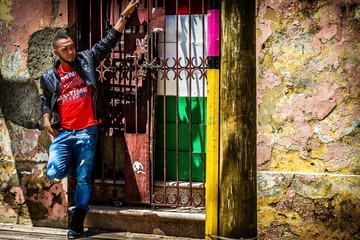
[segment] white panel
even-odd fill
[[[191,15],[191,42],[202,43],[204,38],[205,43],[207,35],[206,33],[207,27],[207,15],[204,16],[205,20],[204,25],[205,29],[203,37],[203,30],[202,32],[203,27],[202,22],[203,17],[202,14]],[[178,42],[189,42],[189,15],[178,15]],[[166,28],[165,32],[166,36],[166,42],[176,43],[176,15],[166,15]],[[159,42],[162,43],[164,42],[164,35],[160,33],[159,38]]]
[[[165,24],[166,43],[167,42],[175,42],[176,40],[176,16],[174,15],[166,15]],[[164,33],[161,33],[159,37],[159,42],[162,43],[164,42]]]
[[[206,42],[207,17],[205,14],[205,26],[204,37],[203,37],[202,24],[202,14],[198,15],[191,15],[191,58],[194,58],[193,65],[198,66],[201,64],[200,56],[202,58],[207,56]],[[166,15],[166,43],[164,44],[164,37],[163,33],[159,35],[158,53],[160,58],[164,59],[164,46],[165,44],[165,54],[168,59],[167,66],[173,67],[175,62],[172,58],[176,58],[176,16],[172,15]],[[182,67],[186,66],[188,62],[185,57],[190,57],[189,42],[189,15],[178,15],[178,58],[181,58],[180,63]],[[192,74],[193,78],[191,81],[191,97],[203,97],[205,92],[205,97],[207,96],[206,81],[205,84],[205,91],[203,91],[203,79],[200,79],[201,75],[201,72],[192,68],[193,73]],[[178,79],[178,95],[181,97],[186,97],[190,96],[190,82],[188,76],[187,71],[179,69],[181,79]],[[176,82],[174,70],[172,70],[167,73],[166,88],[166,96],[176,96]],[[164,79],[161,79],[163,74],[159,73],[158,78],[157,95],[164,95]],[[203,47],[203,39],[204,38],[205,42]]]

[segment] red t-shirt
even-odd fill
[[[91,97],[91,86],[81,79],[75,71],[69,66],[62,66],[60,69],[60,64],[58,68],[61,80],[60,94],[57,100],[57,104],[61,120],[60,123],[61,127],[71,130],[77,130],[85,128],[96,124],[94,117],[92,102]]]

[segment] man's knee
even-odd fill
[[[47,177],[52,181],[60,181],[63,175],[63,173],[57,169],[56,169],[54,165],[49,165],[47,168]]]

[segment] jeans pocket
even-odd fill
[[[94,126],[87,127],[85,130],[86,133],[90,135],[97,135],[97,126],[96,125],[92,125]]]
[[[54,138],[54,140],[58,138],[65,130],[64,128],[60,131],[59,132]]]

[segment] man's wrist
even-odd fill
[[[51,127],[51,126],[50,122],[46,122],[44,123],[44,127],[48,132],[49,130]]]
[[[129,15],[127,15],[124,13],[122,14],[120,14],[120,18],[122,18],[126,20],[129,20]]]

